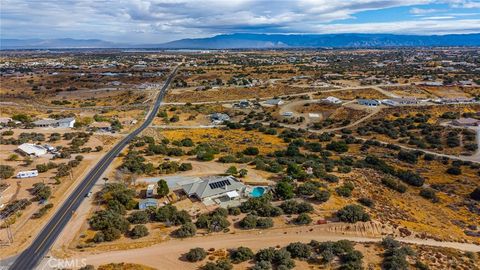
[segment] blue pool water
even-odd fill
[[[263,187],[254,187],[252,191],[250,192],[250,196],[255,198],[257,197],[261,197],[265,192],[265,188]]]

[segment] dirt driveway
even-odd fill
[[[152,246],[138,249],[97,253],[79,253],[71,258],[76,259],[86,259],[87,263],[97,266],[103,264],[114,262],[128,262],[142,264],[159,269],[174,269],[178,270],[187,269],[195,269],[203,263],[195,264],[180,260],[181,256],[190,249],[195,247],[223,249],[233,248],[241,246],[247,246],[255,250],[267,247],[283,246],[295,241],[308,242],[312,240],[325,241],[337,241],[342,239],[346,239],[358,242],[376,242],[381,241],[381,237],[356,236],[349,234],[333,233],[326,230],[323,226],[314,226],[309,226],[273,229],[264,231],[238,231],[228,234],[218,234],[207,236],[200,236],[182,240],[174,239]],[[480,246],[472,244],[448,242],[440,242],[432,240],[412,239],[397,239],[407,243],[430,245],[432,246],[449,247],[469,251],[480,252]]]

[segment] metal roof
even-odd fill
[[[181,186],[183,189],[189,196],[194,195],[201,199],[208,197],[219,195],[233,191],[240,191],[245,188],[245,185],[232,176],[213,176],[201,178],[201,181],[186,184]]]

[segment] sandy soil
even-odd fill
[[[337,241],[342,239],[346,239],[358,242],[377,242],[381,240],[381,237],[347,235],[339,233],[333,233],[325,230],[329,225],[314,226],[296,227],[263,231],[238,231],[228,234],[219,234],[182,240],[177,239],[168,241],[149,247],[124,251],[117,251],[97,253],[78,253],[71,258],[76,259],[86,259],[88,264],[99,265],[114,262],[129,262],[142,264],[160,269],[195,269],[203,263],[194,264],[180,260],[181,256],[191,248],[197,247],[223,249],[234,248],[240,246],[247,246],[255,250],[267,247],[280,245],[283,246],[295,241],[308,242],[314,239],[320,241]],[[408,243],[422,244],[436,246],[443,246],[472,251],[480,251],[480,246],[469,244],[446,242],[439,242],[432,240],[406,239],[398,239]]]

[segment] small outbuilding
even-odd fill
[[[38,145],[27,143],[26,143],[19,145],[17,150],[22,154],[32,156],[41,156],[46,154],[47,153],[47,149],[44,147],[40,145]]]
[[[210,120],[211,118],[212,123],[217,124],[221,124],[225,122],[230,121],[230,117],[226,114],[222,113],[214,113],[210,115]]]
[[[334,104],[338,104],[342,103],[342,100],[339,99],[335,97],[331,96],[328,97],[324,99],[321,100],[324,102]]]
[[[266,105],[277,106],[284,104],[284,101],[281,99],[272,99],[265,101],[265,103]]]
[[[58,119],[45,119],[34,121],[33,124],[37,127],[44,127],[63,128],[73,128],[75,123],[75,118],[71,117],[67,118]]]
[[[472,118],[460,118],[452,121],[452,124],[458,126],[480,126],[480,120]]]
[[[142,210],[146,209],[151,207],[156,208],[158,207],[158,201],[155,199],[151,198],[147,198],[139,201],[139,209]]]

